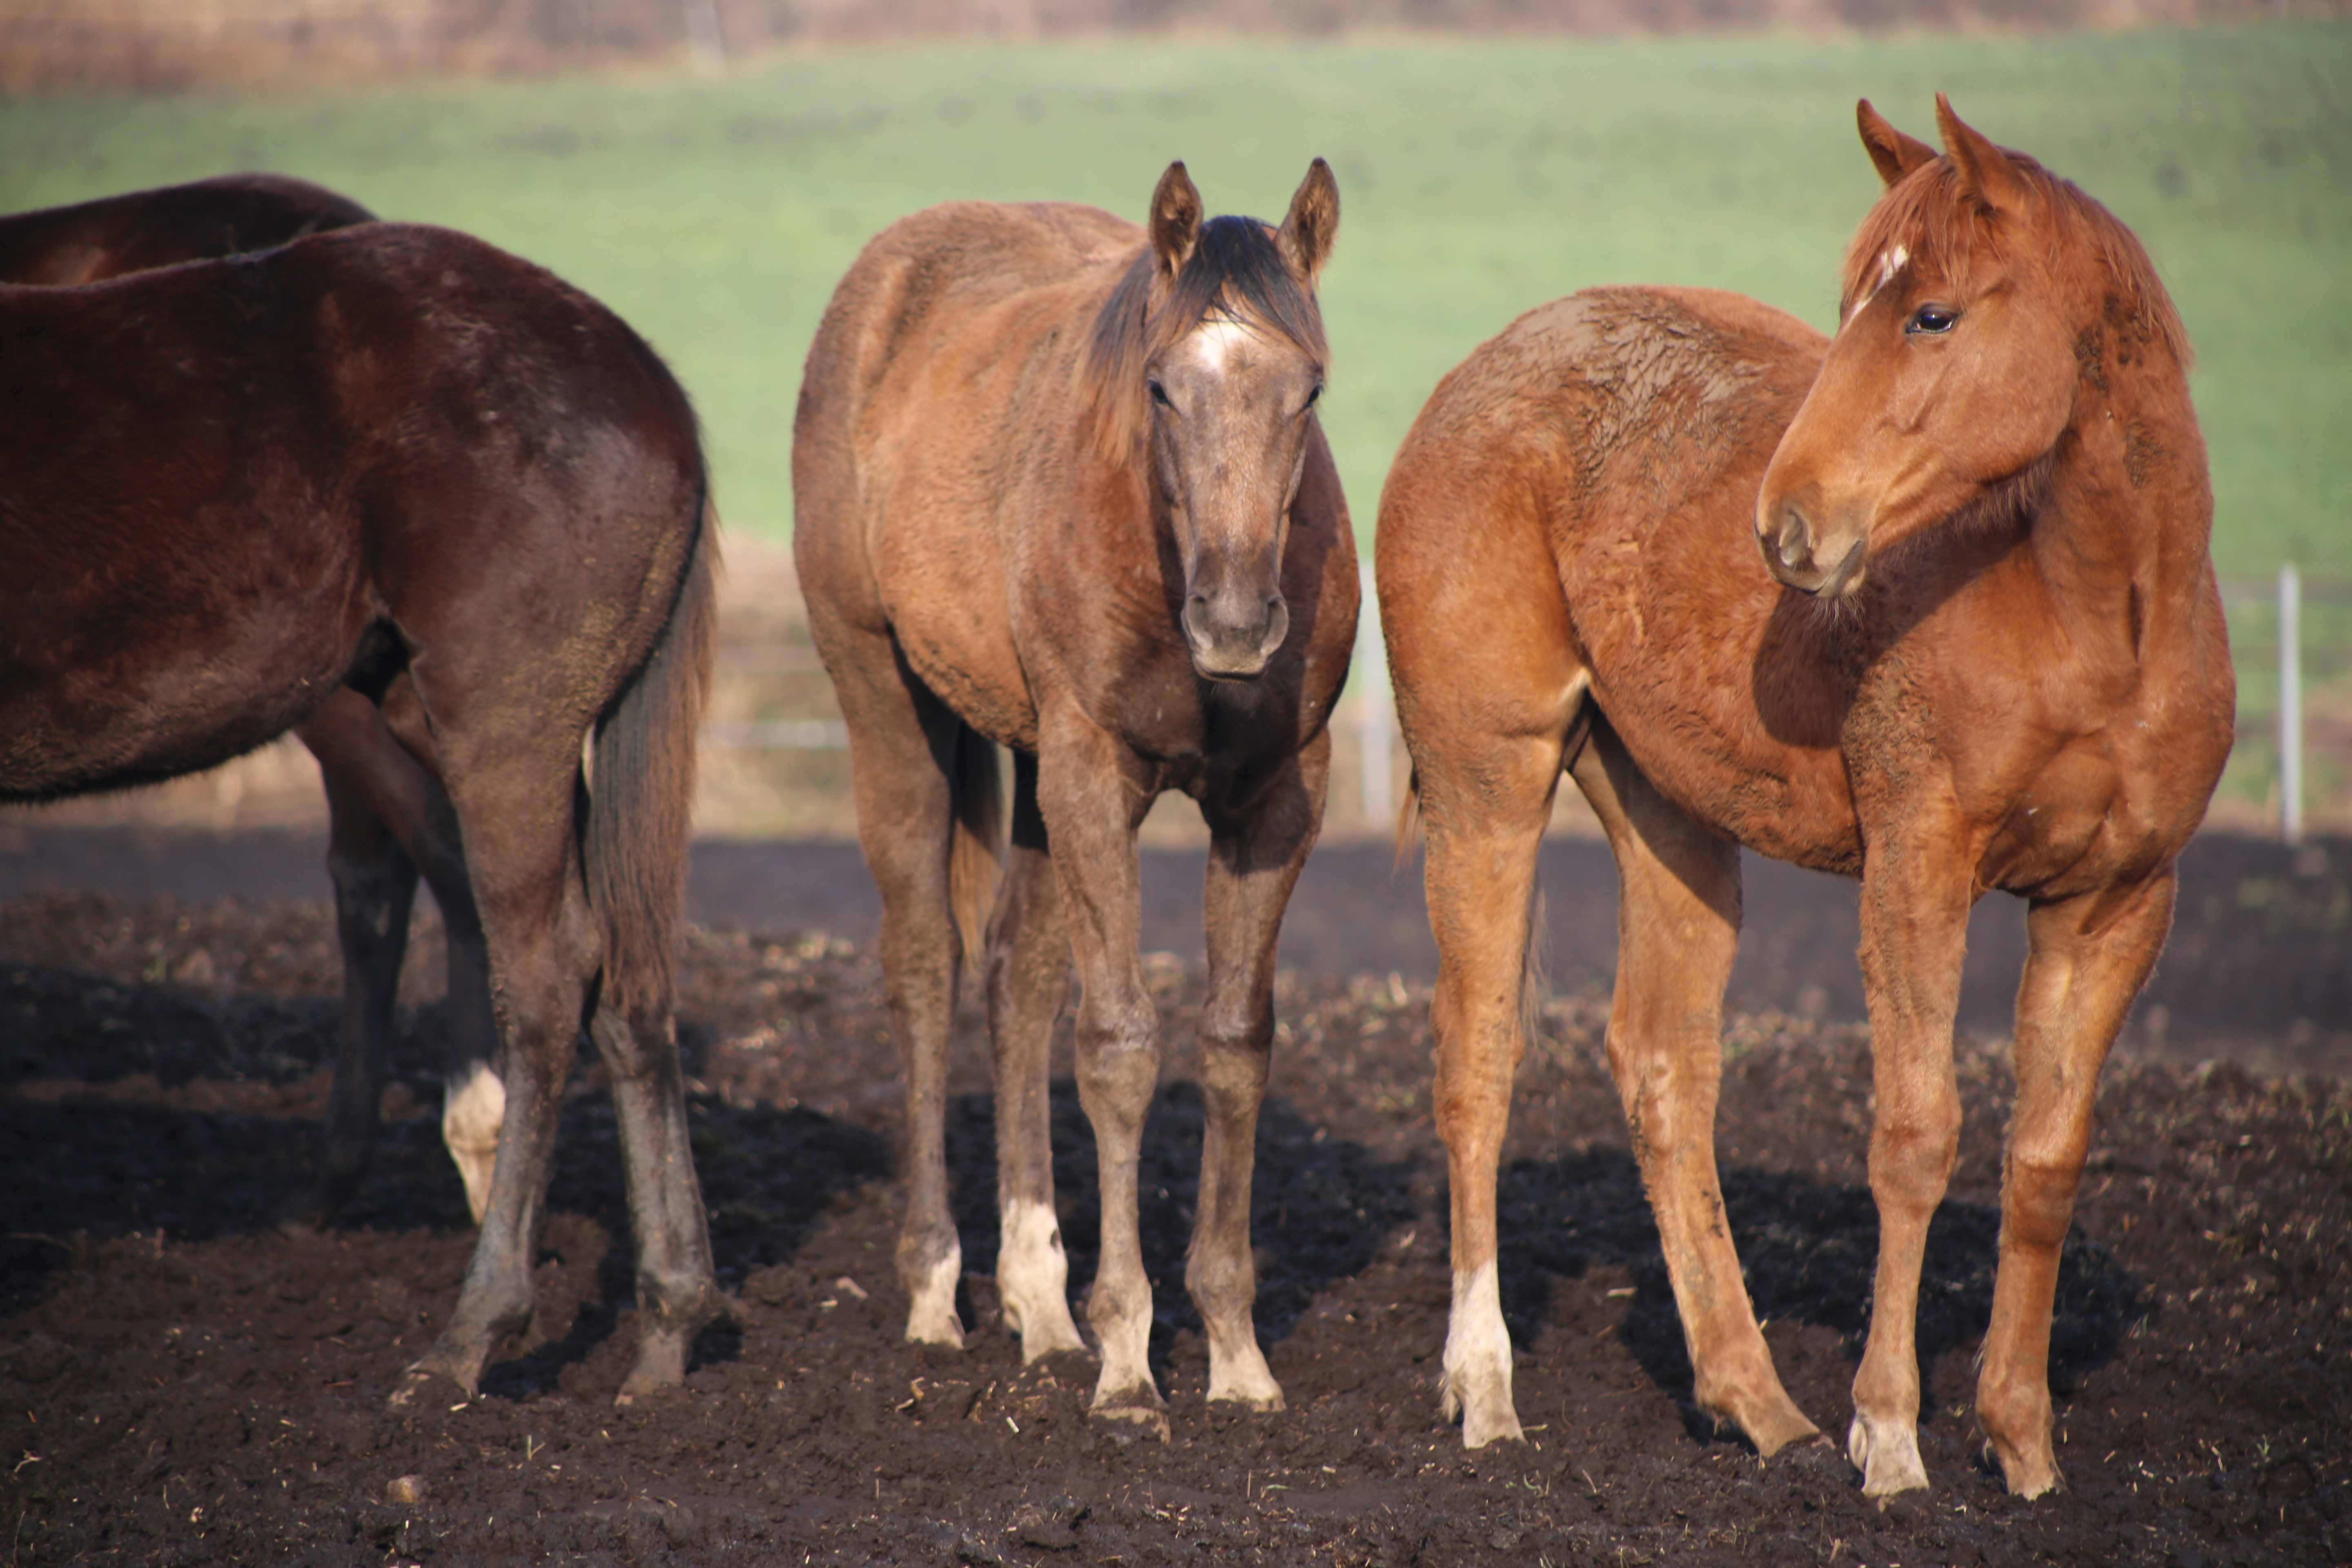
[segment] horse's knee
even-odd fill
[[[2003,1188],[2004,1229],[2011,1245],[2039,1250],[2054,1250],[2062,1246],[2071,1224],[2083,1163],[2082,1154],[2042,1156],[2012,1150],[2005,1163]]]
[[[1088,1007],[1080,1023],[1076,1070],[1082,1103],[1091,1118],[1107,1112],[1139,1119],[1157,1086],[1159,1065],[1158,1015],[1147,998],[1139,1003]]]
[[[1869,1159],[1870,1183],[1881,1202],[1893,1201],[1915,1207],[1930,1208],[1941,1201],[1957,1159],[1960,1128],[1960,1111],[1956,1098],[1948,1104],[1940,1100],[1931,1106],[1890,1112],[1883,1108],[1874,1127]]]

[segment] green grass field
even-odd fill
[[[2224,571],[2264,571],[2291,557],[2313,573],[2352,574],[2352,125],[2340,84],[2352,79],[2352,26],[2317,25],[2029,40],[1816,41],[1754,37],[1642,41],[1132,42],[880,49],[779,57],[713,80],[676,72],[546,81],[468,81],[160,98],[22,98],[0,102],[0,211],[39,205],[238,168],[271,168],[320,180],[395,216],[461,226],[548,265],[613,303],[671,357],[704,411],[730,522],[781,535],[789,529],[788,429],[803,351],[831,286],[867,236],[897,216],[943,198],[1077,198],[1136,216],[1167,160],[1184,157],[1213,209],[1277,216],[1310,155],[1333,161],[1346,209],[1325,300],[1336,361],[1325,416],[1361,529],[1369,531],[1386,460],[1437,376],[1520,310],[1588,283],[1641,280],[1703,283],[1745,290],[1827,326],[1840,248],[1877,188],[1851,124],[1857,95],[1929,138],[1936,89],[1997,140],[2029,150],[2105,200],[2146,239],[2174,289],[2201,354],[2196,383],[2220,499],[2216,550]]]

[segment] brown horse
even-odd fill
[[[610,311],[533,266],[444,229],[370,224],[257,255],[198,262],[74,289],[0,288],[0,799],[41,800],[158,780],[211,766],[309,720],[346,689],[373,700],[404,675],[458,822],[498,994],[509,1091],[490,1203],[454,1318],[395,1395],[409,1401],[436,1375],[471,1390],[498,1339],[530,1323],[532,1253],[560,1103],[583,1021],[610,1068],[626,1163],[645,1327],[623,1398],[679,1381],[691,1336],[720,1309],[688,1143],[671,1010],[698,722],[710,670],[716,548],[699,442],[687,397],[653,353]]]
[[[944,1184],[944,1058],[959,962],[982,942],[978,907],[996,848],[996,742],[1013,751],[1011,857],[985,930],[987,1005],[994,1050],[1002,1239],[996,1283],[1027,1359],[1081,1346],[1068,1305],[1047,1138],[1047,1054],[1074,954],[1084,994],[1076,1023],[1077,1083],[1098,1142],[1103,1234],[1087,1315],[1102,1347],[1095,1413],[1164,1437],[1168,1420],[1146,1359],[1152,1309],[1139,1247],[1136,1160],[1160,1061],[1158,1015],[1139,964],[1137,831],[1153,798],[1172,788],[1194,796],[1213,836],[1205,884],[1210,987],[1199,1025],[1207,1128],[1187,1283],[1211,1339],[1210,1396],[1274,1409],[1282,1397],[1255,1341],[1249,1219],[1255,1129],[1272,1045],[1275,940],[1281,913],[1318,826],[1328,777],[1328,719],[1347,671],[1359,599],[1352,542],[1342,493],[1314,411],[1328,358],[1313,289],[1338,226],[1337,184],[1317,159],[1278,230],[1249,218],[1203,216],[1182,164],[1171,165],[1152,196],[1149,233],[1099,210],[1066,204],[940,205],[899,222],[872,241],[836,290],[808,359],[795,432],[796,555],[814,633],[848,721],[861,838],[883,899],[882,962],[907,1079],[908,1195],[898,1251],[911,1340],[961,1346],[961,1249]]]
[[[452,808],[432,769],[428,734],[404,674],[394,679],[376,703],[344,686],[293,730],[320,764],[330,814],[329,870],[335,889],[345,987],[343,1022],[317,1181],[281,1207],[279,1223],[290,1230],[323,1226],[356,1191],[373,1150],[411,904],[420,870],[444,911],[448,976],[444,1134],[478,1224],[487,1205],[503,1105],[488,959]],[[76,285],[184,262],[270,249],[307,235],[375,221],[357,202],[307,182],[268,174],[239,174],[0,217],[0,283]],[[402,744],[394,726],[419,750]]]
[[[1470,1447],[1519,1435],[1496,1284],[1495,1173],[1524,1027],[1517,1014],[1537,846],[1563,764],[1605,826],[1621,872],[1621,955],[1608,1047],[1675,1289],[1701,1407],[1738,1426],[1764,1455],[1815,1430],[1780,1387],[1725,1227],[1712,1143],[1722,994],[1738,937],[1740,847],[1859,879],[1877,1097],[1869,1166],[1882,1231],[1870,1332],[1848,1447],[1874,1496],[1921,1486],[1914,1316],[1927,1228],[1954,1162],[1959,1123],[1951,1042],[1968,910],[1991,888],[2026,900],[2030,941],[2017,1020],[2018,1103],[2006,1157],[1999,1272],[1977,1408],[2011,1489],[2033,1496],[2056,1484],[2046,1365],[2056,1268],[2086,1149],[2097,1071],[2168,931],[2177,854],[2200,820],[2232,736],[2232,674],[2209,549],[2210,499],[2178,318],[2137,240],[2080,190],[1965,127],[1938,99],[1942,156],[1860,106],[1863,138],[1889,187],[1849,253],[1835,339],[1738,296],[1685,289],[1594,289],[1524,316],[1442,382],[1394,462],[1378,524],[1382,618],[1428,831],[1427,894],[1439,948],[1437,1117],[1449,1151],[1455,1285],[1444,1387]]]

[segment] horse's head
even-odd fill
[[[1262,674],[1288,635],[1289,614],[1281,591],[1281,569],[1290,515],[1309,447],[1328,356],[1313,286],[1331,250],[1339,209],[1336,183],[1326,163],[1315,159],[1278,230],[1249,217],[1202,218],[1202,202],[1181,163],[1171,164],[1151,198],[1150,244],[1097,321],[1093,354],[1106,456],[1147,462],[1154,505],[1169,522],[1183,577],[1180,623],[1196,670],[1213,679],[1250,681]]]
[[[1838,327],[1815,384],[1780,443],[1759,494],[1756,526],[1768,567],[1780,582],[1826,600],[1854,590],[1874,553],[1919,530],[1952,520],[2010,521],[2032,509],[2086,375],[2100,374],[2084,335],[2111,329],[2186,353],[2172,310],[2136,240],[2099,205],[2026,157],[2002,150],[1960,121],[1938,94],[1942,153],[1891,126],[1864,100],[1857,107],[1862,138],[1887,188],[1847,252]]]

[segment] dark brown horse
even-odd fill
[[[1608,1046],[1683,1319],[1699,1403],[1769,1453],[1815,1430],[1780,1385],[1724,1225],[1713,1147],[1721,1003],[1740,918],[1739,847],[1859,879],[1877,1097],[1869,1163],[1882,1246],[1848,1450],[1875,1496],[1920,1486],[1914,1312],[1927,1230],[1958,1149],[1952,1036],[1968,911],[1989,889],[2024,898],[2031,940],[2017,1020],[2018,1101],[2006,1159],[1998,1279],[1977,1408],[2010,1489],[2030,1497],[2056,1485],[2046,1367],[2054,1276],[2085,1153],[2097,1071],[2168,931],[2177,854],[2200,820],[2232,735],[2232,672],[2208,546],[2211,504],[2179,320],[2137,242],[2080,190],[1961,124],[1939,98],[1942,155],[1860,108],[1863,138],[1889,187],[1849,253],[1835,339],[1738,296],[1685,289],[1594,289],[1524,316],[1442,382],[1394,462],[1378,529],[1382,617],[1428,831],[1427,895],[1439,947],[1437,1116],[1449,1150],[1455,1283],[1444,1388],[1471,1447],[1519,1435],[1496,1284],[1495,1178],[1513,1069],[1525,1046],[1518,1009],[1537,846],[1564,764],[1606,827],[1621,871],[1621,954]]]
[[[214,765],[312,718],[345,689],[373,700],[404,674],[462,833],[506,1038],[507,1110],[488,1212],[454,1319],[401,1387],[405,1401],[437,1374],[470,1391],[499,1338],[530,1321],[532,1253],[560,1100],[584,1022],[609,1067],[625,1153],[644,1328],[623,1399],[679,1380],[691,1335],[720,1308],[690,1152],[670,1014],[698,723],[710,669],[716,544],[698,439],[687,397],[652,352],[612,313],[540,269],[457,233],[371,224],[253,256],[199,262],[73,289],[0,287],[0,799],[41,800],[158,780]]]
[[[320,761],[330,812],[329,872],[335,889],[345,988],[342,1027],[318,1178],[309,1191],[290,1196],[279,1217],[289,1229],[324,1225],[356,1191],[373,1148],[412,900],[420,871],[444,910],[448,982],[444,1134],[478,1223],[488,1201],[503,1102],[488,959],[450,803],[432,771],[428,731],[404,674],[375,702],[342,687],[293,730]],[[184,262],[270,249],[305,236],[374,220],[357,202],[310,183],[275,174],[239,174],[0,217],[0,283],[76,285]]]
[[[1168,1420],[1146,1359],[1152,1309],[1139,1247],[1136,1160],[1160,1062],[1159,1018],[1139,963],[1137,831],[1153,798],[1172,788],[1194,796],[1213,836],[1205,884],[1210,991],[1198,1023],[1207,1128],[1187,1283],[1211,1340],[1210,1396],[1272,1409],[1282,1399],[1254,1334],[1249,1213],[1255,1131],[1274,1028],[1272,989],[1278,920],[1319,825],[1329,770],[1327,721],[1351,650],[1359,594],[1346,505],[1315,414],[1328,355],[1313,290],[1339,220],[1336,184],[1318,159],[1278,228],[1236,216],[1209,220],[1181,164],[1171,165],[1152,197],[1149,230],[1072,204],[948,205],[904,219],[871,242],[837,289],[809,355],[795,433],[796,555],[814,633],[848,721],[861,838],[883,898],[882,960],[907,1080],[908,1194],[898,1253],[913,1340],[960,1346],[960,1245],[946,1197],[943,1130],[945,1052],[959,963],[981,943],[978,910],[997,835],[996,742],[1013,751],[1011,858],[985,929],[985,986],[994,1049],[1002,1230],[997,1284],[1027,1359],[1080,1345],[1068,1306],[1047,1139],[1047,1052],[1074,955],[1084,993],[1076,1025],[1078,1090],[1098,1142],[1103,1250],[1087,1311],[1102,1349],[1095,1413],[1164,1436]]]

